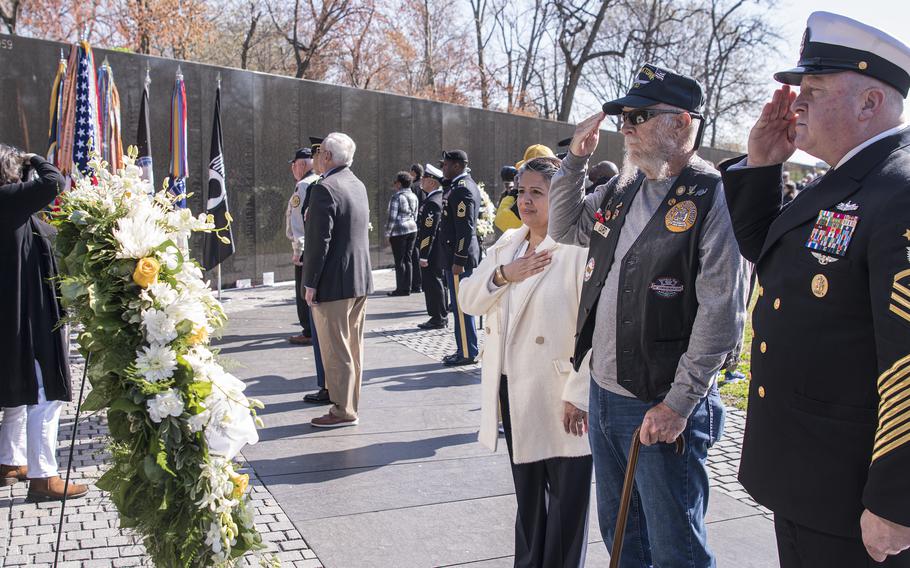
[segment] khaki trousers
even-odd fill
[[[345,419],[356,419],[357,415],[362,378],[363,355],[362,350],[366,296],[314,304],[311,308],[312,319],[316,326],[325,373],[326,386],[333,404],[329,412],[337,417]]]

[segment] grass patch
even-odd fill
[[[742,351],[740,361],[736,370],[746,375],[746,380],[736,383],[721,386],[720,391],[721,397],[725,405],[734,407],[741,410],[746,410],[748,402],[749,382],[751,379],[751,347],[754,335],[751,320],[751,315],[758,297],[756,287],[749,305],[748,315],[746,325],[744,331],[744,338]]]

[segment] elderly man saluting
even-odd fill
[[[819,12],[810,15],[797,68],[774,75],[784,86],[776,91],[749,135],[748,155],[722,165],[724,185],[742,255],[755,262],[761,287],[753,316],[752,384],[739,478],[755,500],[773,510],[781,566],[842,568],[866,566],[910,567],[910,535],[910,132],[903,122],[904,99],[910,88],[910,47],[872,27],[835,14]],[[831,170],[811,183],[786,207],[781,207],[781,168],[797,147],[829,163]],[[798,97],[787,85],[799,85]]]
[[[639,427],[642,447],[620,566],[714,567],[715,561],[706,541],[705,517],[709,488],[705,464],[708,448],[720,438],[724,413],[714,377],[741,334],[745,316],[745,265],[736,246],[718,172],[696,155],[701,123],[702,89],[695,80],[646,63],[640,70],[627,96],[603,105],[605,114],[622,114],[626,156],[620,174],[586,197],[584,185],[587,162],[597,145],[603,112],[579,123],[560,171],[554,178],[550,195],[549,233],[557,242],[590,246],[581,296],[573,362],[577,370],[588,351],[592,349],[589,432],[596,477],[597,506],[602,534],[608,546],[613,539],[628,451],[634,430]],[[674,441],[681,434],[686,443],[683,456],[658,443]]]

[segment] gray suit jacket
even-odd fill
[[[348,167],[334,170],[310,187],[308,198],[308,219],[305,229],[305,247],[303,259],[303,286],[317,289],[315,298],[320,303],[369,295],[373,291],[369,245],[369,207],[367,193],[364,185]]]

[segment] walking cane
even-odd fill
[[[634,481],[640,447],[640,428],[636,428],[633,434],[624,481],[614,538],[610,556],[610,568],[618,568],[620,561],[624,536],[634,485]],[[680,436],[675,440],[676,454],[683,455],[685,448],[684,439]]]
[[[73,466],[73,459],[79,421],[88,369],[91,362],[91,352],[86,353],[82,379],[77,400],[76,414],[74,418],[73,427],[64,484],[64,489],[61,506],[60,516],[58,524],[56,540],[56,545],[54,549],[54,556],[53,567],[57,568],[64,521],[65,510],[69,488],[70,476]]]

